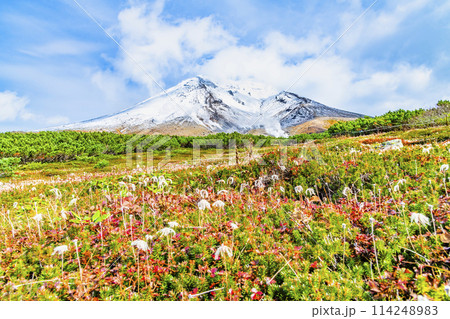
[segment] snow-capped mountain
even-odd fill
[[[182,82],[160,94],[118,113],[101,117],[86,121],[57,127],[56,130],[107,131],[115,131],[125,133],[157,133],[179,135],[198,135],[217,132],[231,132],[235,131],[244,133],[257,129],[275,136],[285,136],[288,129],[320,117],[356,118],[362,115],[331,108],[306,98],[288,92],[284,92],[274,95],[275,90],[252,83],[230,83],[220,86],[199,76]]]

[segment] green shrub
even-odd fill
[[[96,169],[102,169],[108,166],[109,165],[109,161],[105,160],[99,160],[101,161],[97,162],[96,166],[95,164],[94,167]]]
[[[19,158],[15,158],[13,157],[11,158],[6,158],[0,159],[0,177],[8,177],[12,175],[15,171],[18,165],[21,161]]]

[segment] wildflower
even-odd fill
[[[399,184],[398,184],[394,186],[393,190],[396,192],[398,192],[400,188]]]
[[[295,193],[298,193],[296,194],[301,193],[303,192],[303,187],[299,185],[300,186],[296,186],[294,189]]]
[[[418,295],[417,297],[417,301],[429,301],[429,300],[426,296]]]
[[[176,221],[174,222],[168,222],[169,227],[174,228],[174,227],[178,227],[179,225]]]
[[[232,185],[234,182],[234,178],[233,177],[229,177],[227,180],[227,184],[230,185]]]
[[[219,200],[215,201],[212,205],[214,207],[220,208],[220,209],[224,208],[225,204],[223,201]]]
[[[175,231],[171,228],[164,228],[157,232],[163,236],[175,235]]]
[[[68,250],[68,246],[66,245],[63,245],[59,246],[55,248],[54,249],[52,255],[57,254],[55,253],[59,253],[61,255]]]
[[[211,209],[210,203],[207,200],[203,199],[198,202],[198,207],[200,210]]]
[[[315,195],[315,192],[313,188],[309,188],[304,192],[308,195],[311,196]]]
[[[280,191],[284,193],[285,191],[284,187],[280,186]]]
[[[222,244],[217,250],[214,256],[215,260],[218,260],[220,255],[220,257],[224,257],[226,254],[230,257],[232,257],[233,256],[231,248],[228,247]]]
[[[43,217],[42,218],[42,214],[37,214],[33,217],[31,218],[33,219],[37,222],[38,222],[42,221]]]
[[[351,189],[349,187],[345,187],[343,191],[344,196],[348,196],[349,191],[351,195],[352,192]]]
[[[242,183],[240,187],[240,193],[242,193],[246,186],[247,187],[248,186],[247,183]]]
[[[131,246],[136,246],[139,250],[143,250],[145,251],[149,249],[147,242],[142,240],[136,240],[131,243]]]
[[[407,182],[406,181],[405,179],[401,179],[398,181],[398,185],[402,185]]]
[[[15,210],[18,206],[18,203],[16,202],[14,202],[13,207]]]
[[[230,223],[230,227],[234,230],[238,228],[238,225],[234,223]]]
[[[280,169],[283,171],[287,170],[286,169],[286,167],[282,165],[281,167],[280,165]]]
[[[163,179],[160,179],[158,183],[158,188],[162,188],[168,186],[168,185],[167,181],[166,181],[163,176],[161,176],[159,177],[163,177]]]
[[[273,181],[279,180],[279,179],[278,175],[272,175],[271,178]]]
[[[344,222],[342,225],[343,230],[344,229],[345,230],[347,226]]]
[[[411,222],[415,222],[417,224],[426,225],[430,225],[429,220],[429,218],[422,214],[418,213],[412,213],[411,216]]]
[[[252,288],[251,291],[252,292],[251,296],[252,300],[254,300],[260,297],[261,295],[262,297],[262,292],[257,290],[256,288]]]
[[[444,285],[444,289],[447,295],[450,297],[450,283],[445,286]]]
[[[76,245],[77,245],[78,241],[78,239],[75,239],[71,241]]]
[[[72,199],[69,204],[69,206],[73,206],[77,204],[77,200],[79,200],[72,195],[73,198]]]
[[[64,209],[60,212],[62,219],[66,220],[67,218],[67,214],[65,213],[67,213]]]
[[[206,198],[208,197],[208,192],[205,190],[201,190],[200,192],[200,196],[205,199]]]
[[[145,238],[148,242],[148,240],[153,240],[154,236],[150,235],[146,235]]]
[[[370,223],[373,224],[377,222],[374,218],[369,218]]]
[[[422,153],[424,153],[425,155],[425,153],[429,154],[433,147],[429,145],[428,147],[424,148],[423,147]]]
[[[219,180],[216,182],[220,184],[221,183],[225,184],[225,181],[221,179],[222,180]]]
[[[444,173],[449,170],[449,165],[447,164],[443,164],[440,168],[440,172],[443,173]]]
[[[255,181],[255,186],[259,188],[263,188],[265,187],[264,182],[260,179],[262,178],[258,179],[259,180]]]
[[[220,195],[222,194],[226,194],[229,192],[226,190],[221,190],[216,194]]]

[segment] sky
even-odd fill
[[[219,84],[229,81],[253,81],[272,87],[278,91],[288,90],[330,106],[373,116],[392,110],[434,106],[438,100],[450,98],[450,2],[445,0],[398,0],[394,1],[338,0],[323,1],[305,0],[224,0],[220,1],[186,0],[147,1],[141,0],[2,0],[0,4],[0,131],[37,130],[114,113],[134,105],[188,78],[199,75]]]

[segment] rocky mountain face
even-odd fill
[[[362,115],[329,107],[304,97],[288,92],[281,92],[275,95],[273,90],[250,83],[219,86],[212,82],[200,77],[195,77],[182,82],[176,86],[169,89],[165,92],[144,101],[132,107],[118,113],[55,128],[55,130],[108,131],[126,133],[164,134],[181,135],[201,135],[220,132],[231,132],[250,133],[255,131],[275,136],[287,136],[292,129],[310,121],[320,118],[334,119],[351,119],[364,116]]]

